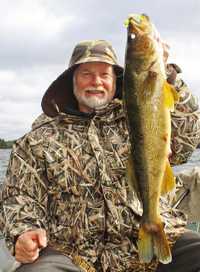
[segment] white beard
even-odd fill
[[[108,95],[108,94],[104,87],[103,86],[95,87],[91,86],[86,88],[85,89],[82,94],[78,92],[76,84],[74,84],[74,94],[78,102],[82,105],[92,109],[102,106],[110,102],[113,98],[115,94],[115,87],[113,93]],[[85,97],[85,92],[88,91],[96,92],[100,91],[104,93],[104,97],[102,98],[98,98],[100,97],[96,96],[95,95],[88,98]]]

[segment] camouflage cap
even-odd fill
[[[74,49],[69,65],[69,67],[72,67],[73,65],[80,64],[88,62],[104,62],[113,65],[113,66],[118,65],[118,60],[114,49],[111,44],[106,41],[102,40],[90,41],[86,40],[78,44]]]
[[[122,94],[123,76],[123,68],[118,64],[118,60],[114,49],[111,44],[104,40],[89,41],[83,41],[77,45],[74,49],[70,60],[68,69],[63,72],[50,86],[45,93],[42,100],[42,108],[44,112],[47,116],[53,117],[57,116],[61,112],[62,112],[65,106],[75,100],[73,92],[73,76],[74,72],[78,66],[83,63],[90,62],[104,62],[109,64],[113,66],[115,72],[116,78],[116,91],[115,98],[121,98]]]

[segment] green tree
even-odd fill
[[[9,141],[5,142],[7,143],[7,148],[10,149],[12,148],[13,144],[15,141],[14,139],[13,141]]]
[[[0,148],[2,149],[6,149],[7,148],[7,144],[5,140],[0,138]]]

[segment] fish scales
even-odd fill
[[[128,33],[125,60],[125,68],[123,93],[124,109],[129,130],[131,145],[131,150],[126,172],[127,180],[136,192],[143,205],[143,214],[140,223],[138,243],[138,251],[140,262],[145,262],[149,263],[156,253],[158,260],[165,264],[171,262],[171,252],[163,229],[163,225],[159,213],[159,201],[160,195],[164,195],[174,188],[175,185],[173,173],[170,167],[168,160],[170,152],[170,144],[171,126],[170,111],[173,111],[174,101],[178,101],[178,95],[175,89],[166,82],[164,65],[163,60],[163,52],[162,45],[160,40],[152,36],[152,24],[148,16],[143,14],[139,22],[133,18],[129,17]]]

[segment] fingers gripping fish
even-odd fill
[[[164,195],[175,187],[174,177],[168,159],[170,151],[170,144],[171,126],[170,113],[173,109],[175,101],[178,101],[178,94],[174,88],[166,82],[162,45],[159,39],[153,33],[152,24],[148,16],[144,15],[139,16],[140,22],[134,19],[131,15],[126,22],[128,25],[128,33],[125,60],[125,68],[123,94],[124,108],[130,136],[131,146],[131,150],[126,172],[126,176],[131,186],[137,193],[143,205],[143,214],[140,223],[138,243],[138,252],[141,263],[145,262],[149,264],[155,253],[159,261],[165,264],[171,262],[171,253],[164,231],[163,226],[159,212],[159,199],[160,195]]]

